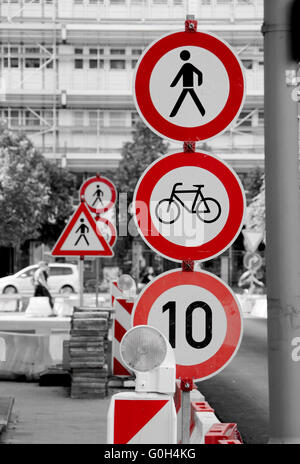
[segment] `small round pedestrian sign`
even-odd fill
[[[230,167],[218,158],[207,153],[187,153],[183,152],[164,156],[157,160],[148,167],[139,180],[135,190],[133,206],[135,220],[140,233],[147,244],[160,255],[175,261],[190,260],[196,260],[205,261],[219,255],[229,247],[238,235],[243,224],[245,205],[245,197],[241,183],[238,177]]]
[[[155,132],[159,135],[173,140],[188,141],[207,140],[225,131],[238,115],[242,107],[245,95],[245,87],[242,66],[238,58],[227,43],[213,35],[201,32],[178,32],[167,35],[152,43],[141,56],[136,68],[134,79],[134,93],[136,107],[145,123]]]
[[[80,199],[84,199],[91,212],[95,213],[100,214],[108,210],[114,206],[116,199],[116,191],[115,187],[111,181],[104,177],[100,176],[96,176],[86,180],[81,187],[80,192]]]
[[[180,270],[172,270],[160,275],[149,283],[143,290],[134,306],[132,316],[133,326],[140,325],[150,325],[157,328],[166,336],[174,350],[176,365],[176,378],[191,377],[197,380],[203,380],[217,374],[230,362],[238,350],[242,336],[242,315],[238,301],[229,287],[217,277],[207,272],[184,272]]]

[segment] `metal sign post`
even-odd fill
[[[297,63],[290,58],[289,28],[292,0],[264,0],[265,18],[263,27],[265,51],[265,143],[266,154],[265,165],[266,187],[266,255],[267,277],[268,321],[269,397],[270,409],[270,443],[300,443],[300,407],[299,396],[300,374],[299,356],[300,326],[300,238],[299,179],[299,137],[298,106],[292,97],[293,83],[287,80],[287,76],[292,74],[296,77]]]
[[[80,302],[80,307],[83,307],[84,301],[84,256],[80,256],[79,263],[79,275],[80,283],[79,281],[80,287],[80,299],[79,304]]]

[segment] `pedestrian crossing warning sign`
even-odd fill
[[[109,245],[106,241],[93,218],[84,203],[81,203],[73,215],[59,238],[52,251],[52,255],[57,256],[113,256],[113,252]]]

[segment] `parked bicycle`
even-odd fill
[[[218,201],[210,197],[205,197],[202,190],[205,185],[192,185],[197,189],[189,190],[181,190],[177,188],[184,183],[175,183],[172,189],[171,197],[160,200],[155,209],[155,213],[159,221],[164,224],[172,224],[178,220],[182,210],[181,206],[191,213],[196,215],[203,223],[213,223],[219,219],[221,212],[221,207]],[[179,194],[186,194],[189,193],[195,193],[191,208],[180,198]]]

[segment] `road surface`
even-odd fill
[[[267,323],[266,319],[250,318],[244,319],[244,336],[238,353],[230,365],[225,368],[221,373],[211,379],[199,383],[198,387],[213,408],[220,421],[225,422],[233,422],[238,424],[238,428],[244,440],[247,444],[259,444],[268,442],[268,388],[267,365]]]

